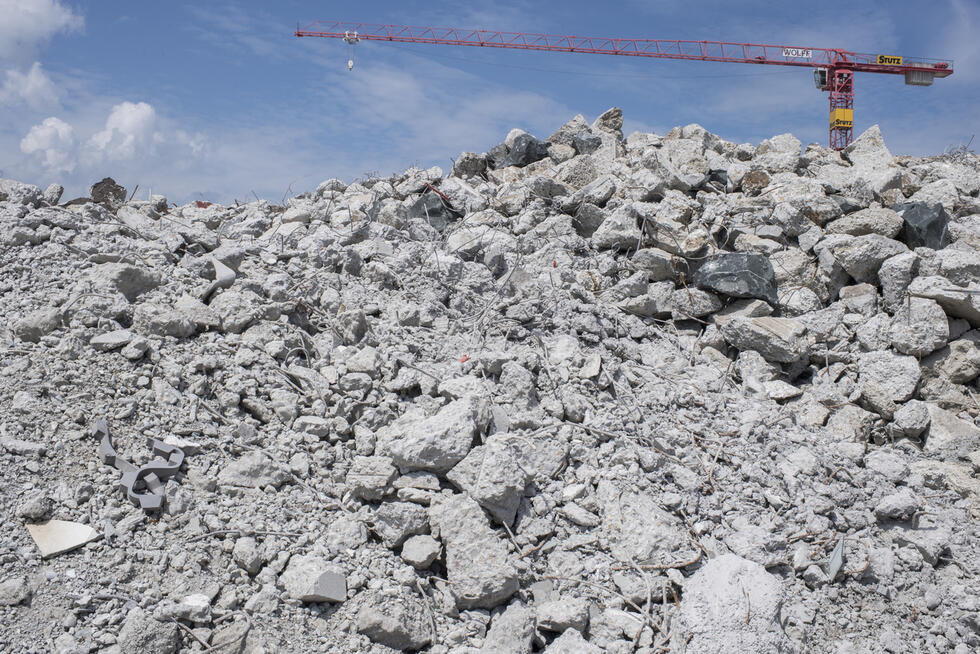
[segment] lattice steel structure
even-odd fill
[[[341,39],[351,44],[363,41],[380,41],[612,55],[653,58],[814,68],[816,87],[830,93],[830,146],[838,150],[847,146],[853,139],[854,73],[862,72],[905,76],[906,85],[930,86],[935,78],[945,78],[953,73],[953,62],[949,60],[907,58],[895,55],[857,53],[848,50],[733,42],[605,38],[482,30],[339,22],[316,21],[295,31],[295,37],[319,37]]]

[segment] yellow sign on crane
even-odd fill
[[[885,55],[881,55],[880,53],[877,57],[877,63],[883,65],[895,65],[899,66],[903,64],[903,56]]]
[[[853,127],[853,109],[843,108],[835,108],[830,111],[830,128],[848,129]]]

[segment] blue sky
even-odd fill
[[[695,122],[731,141],[754,142],[787,131],[804,141],[826,144],[827,97],[814,88],[809,69],[666,61],[585,55],[364,42],[354,47],[355,71],[347,72],[348,46],[332,39],[295,39],[296,24],[320,19],[623,37],[748,41],[954,59],[956,74],[927,88],[907,87],[899,76],[858,75],[855,131],[879,124],[894,154],[931,154],[968,141],[980,128],[980,2],[974,0],[863,2],[776,3],[751,0],[625,1],[619,3],[488,0],[480,3],[328,2],[162,2],[42,0],[0,0],[0,174],[36,184],[63,183],[69,196],[85,195],[88,185],[104,176],[181,201],[202,198],[225,203],[260,196],[276,202],[332,176],[350,180],[374,173],[389,174],[413,165],[449,167],[459,151],[485,151],[517,126],[544,137],[578,112],[591,119],[612,105],[624,108],[626,130],[658,131]]]

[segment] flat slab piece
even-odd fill
[[[69,521],[55,520],[50,520],[43,523],[25,525],[41,553],[43,559],[76,549],[100,537],[100,533],[88,525]]]

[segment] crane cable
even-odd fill
[[[344,41],[348,44],[349,58],[347,64],[348,71],[352,71],[354,67],[354,47],[360,40],[356,31],[352,32],[345,32]]]
[[[417,56],[436,61],[440,59],[452,60],[491,66],[528,70],[540,72],[574,75],[629,78],[664,79],[678,80],[693,79],[706,79],[744,77],[761,77],[791,75],[798,75],[798,71],[784,71],[761,73],[735,73],[712,75],[694,75],[668,76],[648,74],[638,74],[564,70],[485,61],[463,57],[459,57],[448,55],[436,55],[420,54],[416,47],[407,47],[385,41],[377,41],[378,45],[412,52]]]

